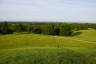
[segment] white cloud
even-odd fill
[[[78,0],[80,1],[72,0],[73,1],[69,0],[2,0],[2,4],[0,4],[0,16],[1,20],[23,20],[21,19],[26,20],[68,20],[68,21],[70,20],[75,21],[75,19],[78,20],[83,20],[81,21],[85,20],[83,21],[88,20],[95,20],[96,18],[96,4],[93,3],[96,3],[96,2],[92,3],[89,2],[85,3],[86,1],[83,2],[83,0],[82,1]]]

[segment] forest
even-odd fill
[[[44,22],[46,23],[40,22],[42,23],[38,22],[37,23],[33,22],[29,23],[31,22],[27,23],[29,22],[26,23],[22,22],[8,22],[4,21],[6,22],[0,22],[0,34],[11,34],[15,32],[22,32],[33,33],[40,34],[53,35],[68,36],[73,36],[76,34],[73,32],[80,30],[87,30],[91,28],[94,29],[96,29],[96,24],[92,23],[94,24],[90,23],[54,23],[56,22],[50,23],[51,22],[48,23]]]

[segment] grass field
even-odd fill
[[[96,31],[96,30],[89,29],[91,30],[82,30],[78,32],[81,32],[81,34],[76,36],[67,37],[61,36],[55,36],[39,34],[28,34],[24,33],[22,34],[18,33],[6,35],[0,35],[0,64],[96,64],[96,33],[95,35]]]

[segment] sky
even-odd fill
[[[0,21],[57,21],[62,22],[60,21],[65,22],[95,22],[96,24],[96,0],[0,0]]]

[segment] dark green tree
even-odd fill
[[[1,33],[4,34],[9,34],[13,33],[13,31],[10,27],[7,22],[4,22],[1,26]]]
[[[35,33],[39,34],[42,33],[42,29],[40,25],[36,25],[34,26],[33,27],[33,28],[32,32]]]
[[[15,31],[18,32],[25,32],[27,30],[25,25],[23,24],[16,24],[15,27]]]
[[[54,34],[52,35],[60,35],[60,30],[59,25],[55,25],[54,28]]]
[[[50,35],[54,35],[54,25],[53,24],[49,24],[45,26],[44,29],[44,33]]]
[[[32,32],[33,30],[33,25],[32,24],[28,24],[26,29],[28,29],[25,31],[29,32]]]
[[[65,25],[61,25],[60,30],[60,35],[65,36],[71,36],[73,32],[71,26],[67,24]]]

